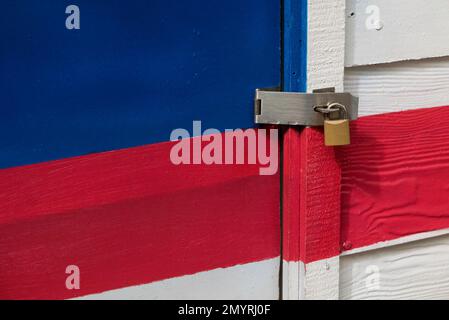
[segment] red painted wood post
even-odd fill
[[[283,299],[338,299],[339,293],[340,205],[340,192],[341,170],[335,156],[335,148],[325,147],[322,128],[292,128],[285,129],[283,139],[283,251]],[[302,12],[302,16],[289,22],[284,26],[284,30],[298,33],[302,30],[301,38],[289,37],[290,33],[284,34],[284,56],[289,63],[284,63],[284,90],[312,92],[317,89],[334,87],[337,92],[343,92],[345,25],[345,0],[297,1],[296,6],[289,0],[290,9]],[[304,81],[298,86],[300,80]]]
[[[337,256],[339,252],[340,224],[340,195],[341,169],[335,156],[335,148],[324,146],[324,138],[321,128],[306,128],[301,132],[300,141],[301,152],[299,181],[300,183],[300,206],[299,210],[300,220],[300,258],[305,264],[312,262]]]
[[[306,128],[302,130],[295,128],[289,128],[284,135],[284,163],[283,186],[283,201],[284,233],[283,244],[284,260],[299,263],[299,298],[322,296],[323,292],[315,292],[314,284],[306,279],[322,274],[320,272],[313,274],[308,272],[307,266],[312,263],[318,263],[318,271],[324,271],[329,268],[335,267],[327,259],[339,256],[340,230],[340,194],[341,168],[335,157],[335,149],[331,147],[325,147],[323,141],[323,133],[321,129],[311,128]],[[323,282],[319,278],[317,282]]]

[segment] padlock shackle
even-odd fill
[[[318,112],[323,114],[325,118],[328,118],[330,114],[334,113],[335,112],[339,112],[343,119],[349,119],[349,116],[347,108],[343,104],[336,102],[332,102],[334,103],[329,103],[328,105],[318,106],[314,106],[314,112]]]
[[[348,112],[347,107],[339,103],[335,102],[328,105],[328,108],[329,110],[334,109],[336,108],[337,110],[330,111],[330,113],[338,111],[340,112],[343,111],[343,119],[348,119]]]

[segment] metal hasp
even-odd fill
[[[297,125],[302,126],[324,126],[324,120],[323,115],[315,111],[314,107],[319,106],[326,106],[332,103],[338,103],[346,107],[349,120],[354,120],[358,118],[358,98],[348,93],[321,92],[309,93],[284,92],[274,91],[269,91],[257,89],[255,100],[255,122],[258,124]]]

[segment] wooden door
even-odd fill
[[[78,0],[74,6],[70,1],[15,0],[2,2],[0,78],[0,299],[135,298],[143,299],[252,298],[275,299],[279,297],[280,224],[279,213],[279,174],[260,176],[258,164],[206,164],[176,165],[169,158],[176,141],[170,142],[172,131],[180,127],[191,134],[188,143],[199,144],[203,131],[193,132],[194,121],[200,121],[204,129],[213,128],[217,138],[227,129],[253,128],[253,97],[256,87],[278,87],[281,81],[280,34],[280,1],[264,1]]]

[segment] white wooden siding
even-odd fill
[[[433,57],[439,57],[449,55],[449,0],[432,0],[428,1],[418,0],[347,0],[346,5],[346,66],[354,66]],[[377,10],[380,23],[376,25]]]
[[[409,61],[369,66],[346,68],[345,73],[345,90],[359,97],[359,113],[361,116],[413,109],[442,106],[449,105],[449,57],[429,59],[417,61]]]
[[[449,234],[438,237],[399,245],[341,257],[340,262],[340,299],[449,299]]]
[[[449,0],[346,0],[346,30],[344,90],[360,97],[359,116],[449,105]],[[449,236],[447,229],[424,234],[413,235],[392,241],[375,244],[343,254],[340,258],[340,274],[339,291],[340,299],[449,299]],[[370,18],[375,18],[377,8],[379,20]]]

